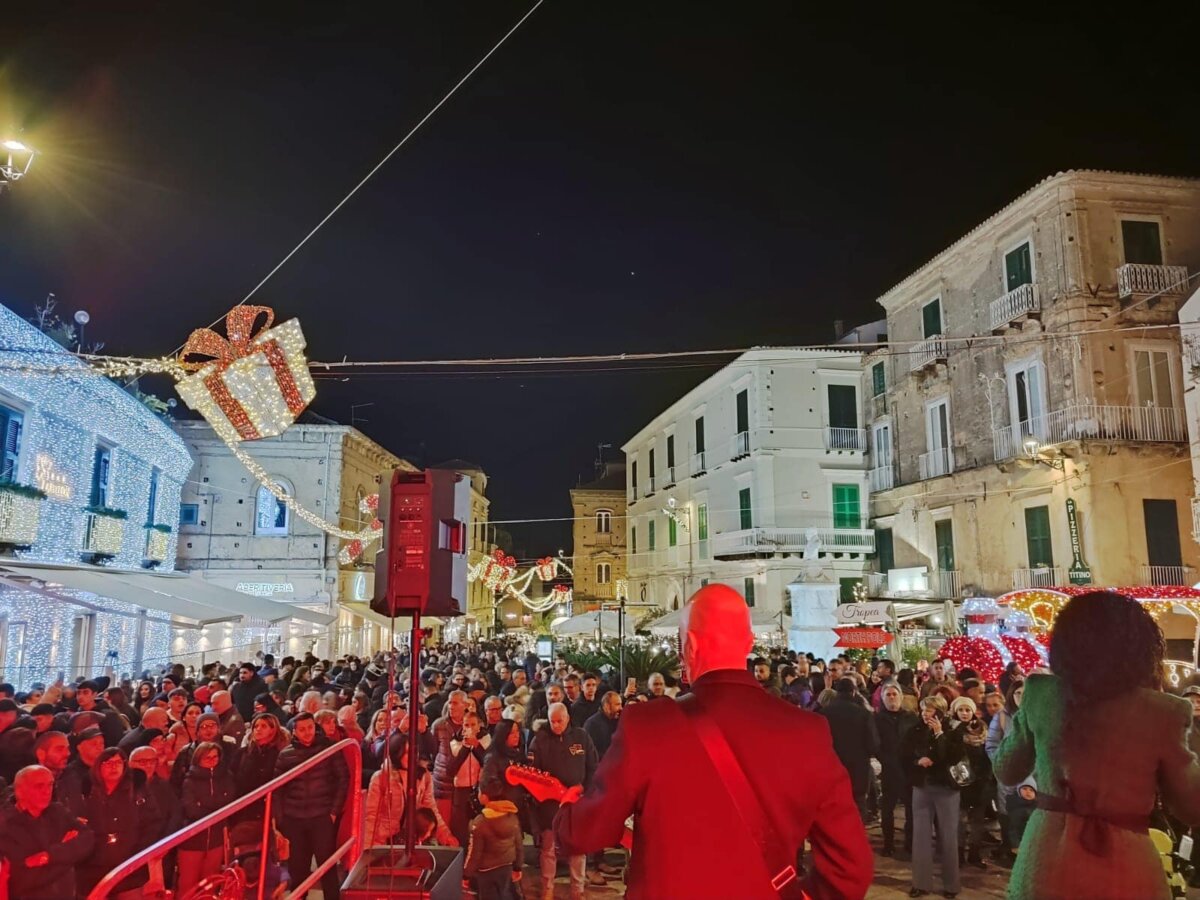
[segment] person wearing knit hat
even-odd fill
[[[191,766],[195,749],[202,743],[208,742],[217,743],[221,751],[221,766],[226,769],[230,769],[233,755],[236,751],[236,744],[222,739],[220,732],[220,718],[214,713],[206,713],[199,716],[196,723],[196,739],[182,748],[177,756],[171,772],[171,782],[178,792],[182,792],[183,781]]]

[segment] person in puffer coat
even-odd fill
[[[279,829],[290,843],[289,880],[293,888],[307,878],[311,871],[313,856],[320,864],[332,855],[336,846],[335,820],[344,809],[348,787],[347,769],[344,760],[336,758],[310,769],[279,789],[276,795],[276,819]],[[308,713],[299,713],[293,720],[293,739],[290,745],[279,753],[275,771],[277,777],[301,765],[330,746],[319,734],[314,717]],[[323,896],[327,900],[337,900],[339,893],[339,880],[336,866],[332,866],[321,878]]]
[[[476,816],[470,824],[470,838],[463,871],[463,877],[476,879],[478,900],[509,900],[512,896],[512,885],[521,877],[517,863],[522,852],[523,833],[519,824],[516,805],[509,800],[491,800],[486,794],[480,793],[480,800],[484,807],[480,815]]]
[[[203,742],[197,746],[192,756],[192,763],[182,785],[182,803],[186,823],[193,823],[229,804],[237,795],[230,773],[221,766],[221,751],[215,742]],[[217,872],[223,863],[226,827],[222,824],[214,826],[184,842],[179,848],[177,893],[182,896],[204,878]]]

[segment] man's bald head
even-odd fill
[[[141,726],[146,729],[153,728],[159,729],[165,733],[169,729],[170,723],[168,712],[162,708],[154,707],[150,707],[144,712],[140,721]]]
[[[694,682],[708,671],[723,669],[744,670],[746,660],[753,646],[753,637],[749,609],[744,598],[730,587],[723,585],[709,585],[696,592],[684,608],[680,630],[680,640],[683,662],[689,681]]]

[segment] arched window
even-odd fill
[[[596,512],[596,533],[603,534],[611,533],[612,521],[612,510],[603,509]]]
[[[260,486],[256,500],[255,535],[284,536],[288,534],[290,514],[287,506],[278,500],[266,487]],[[284,491],[289,497],[294,494],[292,486],[287,480],[274,476],[270,476]]]
[[[605,562],[597,564],[597,584],[606,584],[610,583],[611,577],[611,567],[610,563]]]

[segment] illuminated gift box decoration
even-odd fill
[[[244,305],[233,308],[225,317],[226,338],[207,328],[193,330],[178,360],[183,367],[195,373],[178,381],[177,391],[190,408],[202,414],[221,437],[234,441],[251,440],[279,435],[288,428],[313,399],[316,392],[304,352],[306,341],[296,318],[271,328],[275,313],[268,307]],[[256,334],[257,321],[264,316],[266,321]]]
[[[4,482],[0,487],[0,543],[24,547],[33,545],[37,539],[41,507],[46,494],[36,488]]]
[[[153,562],[160,563],[166,560],[169,548],[169,541],[171,530],[169,526],[152,525],[147,527],[147,542],[145,554],[146,560]]]
[[[108,509],[89,509],[87,516],[84,551],[104,557],[114,557],[120,553],[124,535],[124,521],[127,515],[124,511]]]

